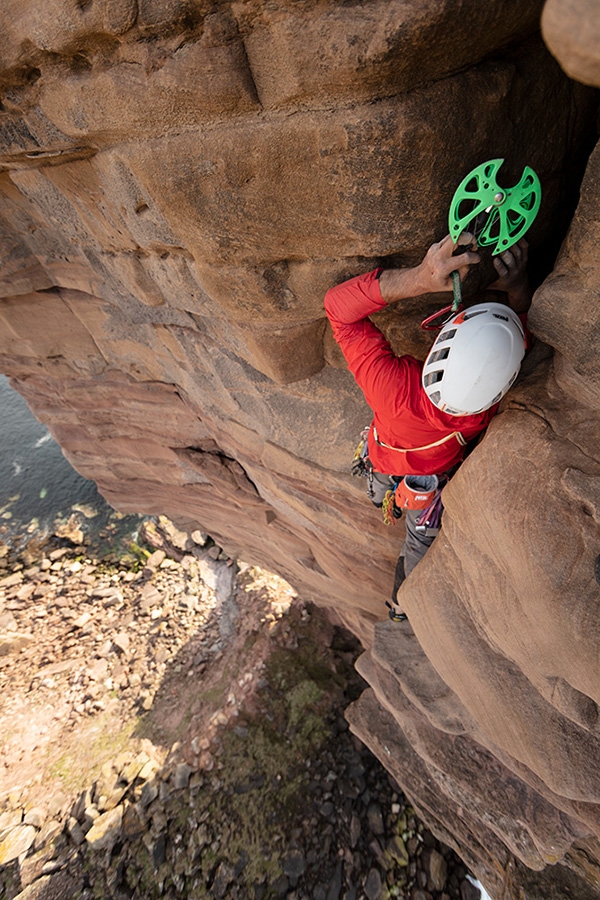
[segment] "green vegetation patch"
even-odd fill
[[[294,819],[304,798],[304,791],[310,776],[305,763],[330,736],[329,716],[334,703],[335,683],[333,672],[320,653],[320,648],[305,635],[303,645],[295,650],[277,649],[268,660],[260,713],[244,720],[224,735],[218,780],[209,795],[199,794],[195,813],[200,816],[208,812],[207,822],[217,826],[219,846],[200,855],[204,878],[210,880],[215,866],[225,861],[235,869],[244,866],[242,876],[249,886],[258,881],[273,881],[281,872],[279,864],[282,848],[276,839]]]
[[[340,709],[347,701],[352,659],[343,665],[328,641],[335,635],[321,611],[310,611],[294,606],[273,632],[272,649],[245,712],[233,720],[210,747],[215,768],[192,773],[186,790],[172,790],[170,777],[162,780],[161,795],[148,805],[145,833],[119,847],[112,865],[115,879],[134,900],[151,900],[163,896],[202,900],[228,897],[229,885],[235,885],[236,896],[254,897],[254,885],[261,883],[263,900],[274,900],[282,868],[297,831],[308,827],[315,787],[314,764],[334,738],[334,728]],[[207,690],[220,693],[241,663],[234,658],[227,678]],[[97,883],[106,886],[102,873]]]
[[[82,790],[97,778],[103,765],[115,758],[130,747],[135,722],[130,722],[117,729],[113,720],[107,712],[103,712],[96,718],[93,729],[87,738],[83,737],[77,742],[72,742],[68,750],[48,766],[48,777],[59,778],[65,791],[75,794]]]

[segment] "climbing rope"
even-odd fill
[[[389,526],[393,525],[395,521],[394,508],[394,499],[395,487],[394,490],[388,490],[383,499],[382,508],[383,520],[385,525]]]

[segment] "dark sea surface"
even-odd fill
[[[136,538],[141,519],[136,516],[123,516],[112,509],[100,495],[94,482],[81,477],[65,458],[46,427],[37,421],[22,397],[11,388],[7,377],[0,375],[0,541],[17,546],[32,536],[41,537],[52,534],[55,528],[72,520],[82,530],[95,553],[117,548],[121,542]]]

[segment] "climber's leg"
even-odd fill
[[[389,611],[390,620],[398,622],[405,621],[407,617],[398,604],[397,594],[405,579],[423,557],[439,532],[439,528],[417,529],[416,522],[422,511],[405,510],[406,538],[402,546],[400,555],[397,562],[391,599],[391,603],[386,601]]]
[[[396,603],[396,598],[397,592],[406,578],[404,557],[400,555],[397,562],[395,571],[394,582],[392,592],[392,602]]]
[[[406,620],[407,616],[401,609],[397,602],[397,592],[405,579],[404,564],[404,557],[400,556],[397,561],[391,598],[391,602],[386,601],[386,605],[389,610],[389,616],[392,621],[400,622]]]
[[[404,567],[406,578],[423,557],[440,531],[439,527],[422,529],[416,523],[422,511],[418,510],[406,510],[405,514],[406,538],[400,552],[401,557],[404,557]]]

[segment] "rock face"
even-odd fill
[[[600,155],[591,155],[574,220],[551,275],[557,249],[566,233],[595,133],[596,94],[566,77],[539,37],[541,3],[373,0],[369,3],[159,0],[11,2],[0,11],[0,365],[73,462],[119,510],[162,514],[211,534],[226,551],[281,573],[308,598],[334,608],[367,648],[359,666],[371,687],[348,713],[351,722],[443,838],[454,845],[496,897],[509,888],[528,897],[600,895],[597,562],[600,551],[598,420],[598,261]],[[321,297],[331,284],[381,263],[417,263],[427,245],[444,234],[448,205],[458,181],[477,163],[502,156],[507,187],[531,164],[542,180],[545,203],[530,235],[533,274],[540,281],[531,318],[533,331],[555,351],[536,352],[522,382],[447,491],[443,534],[401,590],[411,626],[382,622],[402,529],[387,529],[346,471],[358,433],[371,417],[325,325]],[[561,26],[577,19],[577,3],[564,10],[550,0],[542,20],[549,45],[570,74],[597,84],[591,29]],[[423,355],[428,343],[417,322],[441,303],[434,297],[406,302],[402,320],[393,309],[378,318],[397,351]]]
[[[571,77],[590,85],[600,85],[600,17],[593,0],[572,0],[568,4],[560,3],[560,0],[548,0],[543,10],[542,27],[544,38],[549,48],[559,60],[563,68]]]

